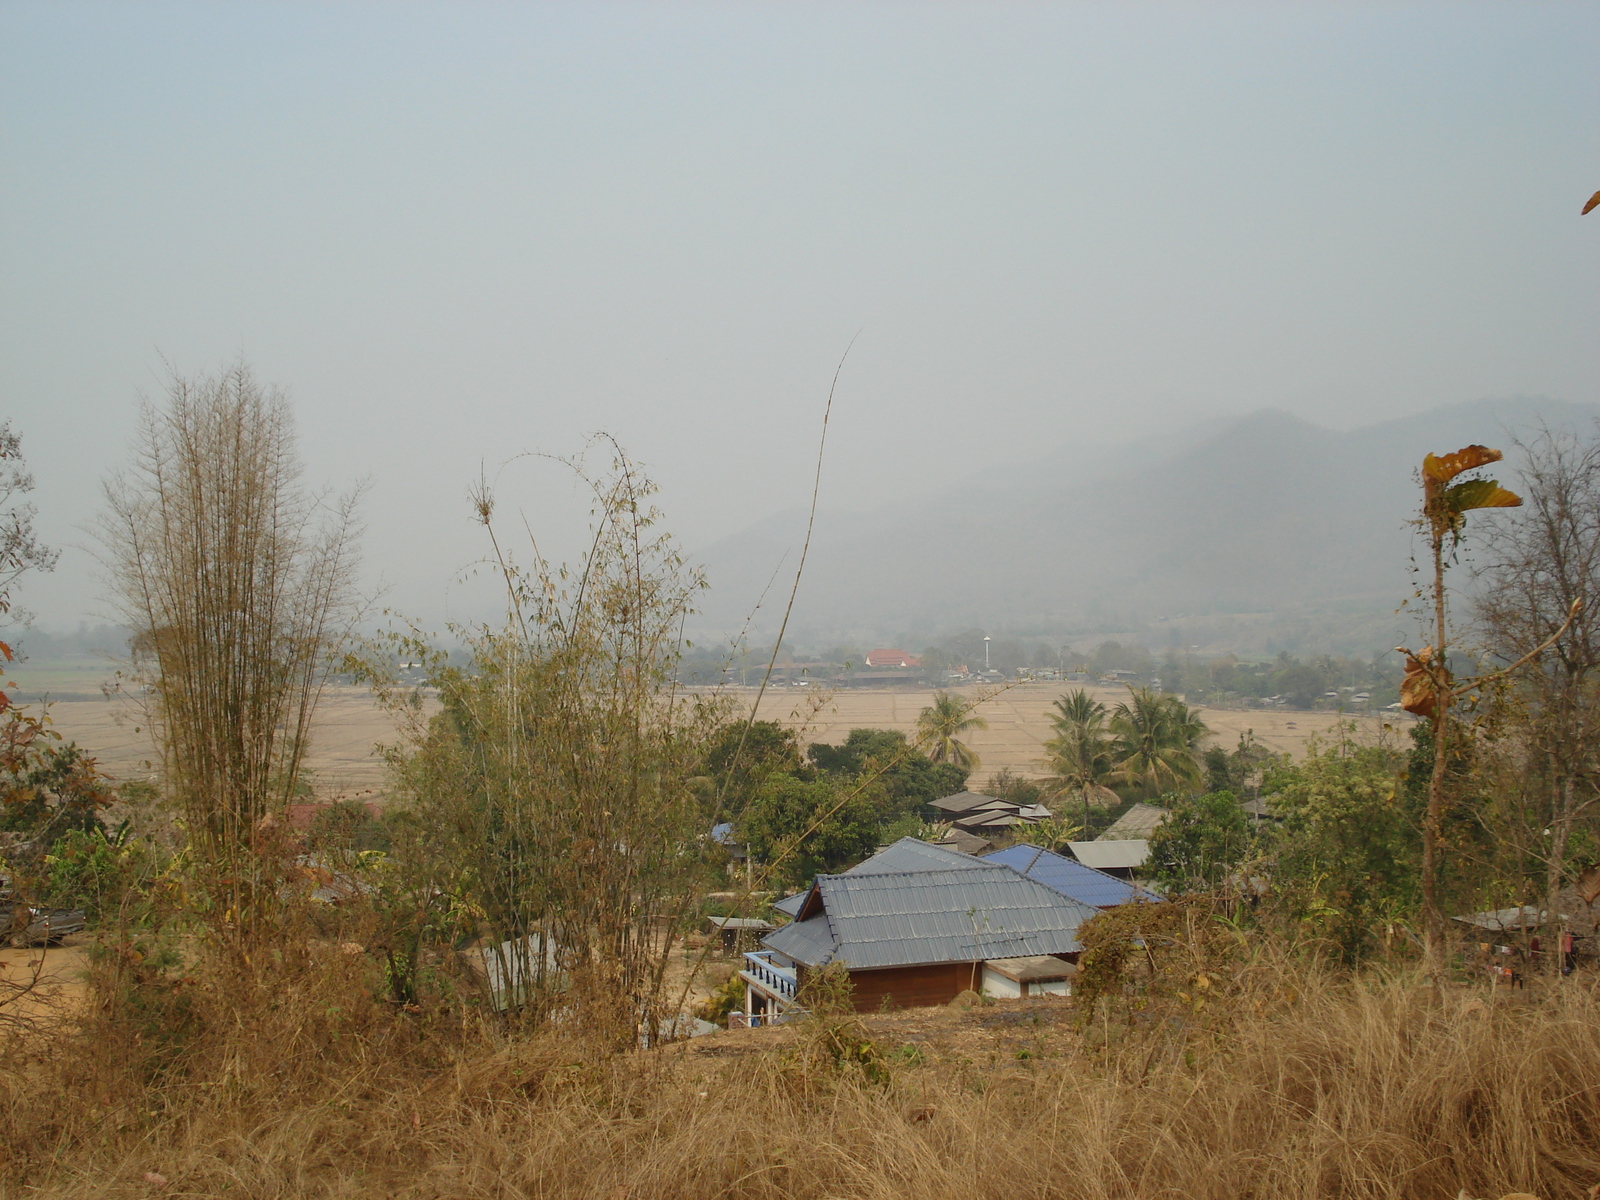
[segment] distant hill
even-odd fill
[[[791,628],[791,639],[928,640],[963,627],[1050,638],[1127,632],[1154,644],[1178,642],[1164,627],[1182,624],[1184,645],[1196,639],[1243,652],[1287,648],[1365,653],[1393,644],[1394,610],[1409,589],[1410,529],[1418,497],[1413,472],[1424,454],[1479,441],[1511,450],[1512,436],[1538,427],[1590,429],[1600,417],[1600,407],[1541,399],[1466,403],[1350,431],[1328,430],[1280,412],[1265,411],[1088,456],[1062,451],[997,478],[988,474],[909,502],[860,513],[821,512]],[[772,585],[753,627],[769,635],[776,626],[803,536],[803,512],[772,517],[699,551],[713,584],[702,622],[719,634],[737,630],[765,588]]]

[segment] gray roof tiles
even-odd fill
[[[982,866],[977,860],[956,850],[929,843],[907,836],[885,847],[847,872],[851,875],[935,869],[956,869]]]
[[[762,944],[808,966],[820,966],[837,958],[853,968],[875,968],[1077,952],[1076,929],[1097,911],[1003,865],[982,863],[932,870],[818,876],[814,886],[820,894],[820,912],[769,935]]]
[[[776,901],[771,904],[772,908],[794,918],[798,913],[806,898],[807,892],[803,891]]]
[[[762,938],[762,945],[783,955],[793,961],[813,967],[826,966],[833,958],[837,946],[826,912],[803,921],[795,921]]]

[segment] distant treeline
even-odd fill
[[[992,637],[988,646],[988,668],[1012,679],[1024,673],[1043,673],[1048,677],[1095,681],[1117,672],[1118,680],[1175,692],[1193,703],[1275,703],[1294,708],[1380,707],[1396,702],[1403,669],[1398,656],[1387,652],[1365,659],[1328,654],[1303,659],[1283,651],[1270,660],[1250,661],[1231,654],[1207,655],[1170,649],[1160,654],[1136,643],[1105,639],[1092,647]],[[837,643],[810,651],[785,644],[777,655],[779,681],[807,679],[822,685],[863,674],[868,647]],[[732,653],[693,647],[680,665],[680,682],[694,686],[759,683],[772,654],[771,646]],[[978,674],[985,669],[984,632],[969,630],[919,650],[903,645],[921,660],[913,678],[929,686],[944,686],[955,672]]]
[[[127,652],[130,631],[122,627],[106,624],[91,626],[81,623],[76,631],[68,633],[49,633],[29,627],[17,633],[9,639],[21,658],[39,660],[53,660],[84,657],[124,656]]]

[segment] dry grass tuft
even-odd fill
[[[1159,1197],[1217,1200],[1335,1197],[1440,1198],[1526,1192],[1547,1199],[1585,1196],[1600,1177],[1600,1003],[1586,984],[1569,983],[1534,1001],[1488,1003],[1479,993],[1431,991],[1407,977],[1338,980],[1309,971],[1263,1009],[1240,995],[1228,1016],[1203,1028],[1170,1012],[1069,1034],[1059,1054],[989,1065],[934,1047],[914,1060],[817,1052],[819,1032],[802,1027],[732,1034],[655,1052],[607,1058],[552,1033],[520,1037],[461,1021],[432,1023],[371,1002],[371,983],[346,956],[308,957],[283,969],[283,987],[207,994],[216,981],[195,982],[188,1041],[157,1053],[125,1029],[112,1057],[93,1053],[115,1022],[101,1012],[46,1060],[13,1067],[3,1078],[11,1187],[41,1196],[462,1197],[771,1198]],[[991,1021],[1003,1007],[940,1017],[949,1023]],[[887,1081],[861,1063],[888,1063]]]

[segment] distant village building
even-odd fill
[[[920,668],[922,660],[901,649],[876,649],[866,652],[865,665],[869,667]]]
[[[1036,824],[1051,818],[1051,810],[1041,805],[1027,805],[968,791],[933,801],[930,806],[934,819],[948,822],[967,833],[980,837],[1001,832],[1010,827]]]
[[[726,956],[732,956],[754,948],[761,937],[773,931],[775,927],[772,923],[761,919],[717,916],[707,917],[707,932],[719,941],[721,953]]]

